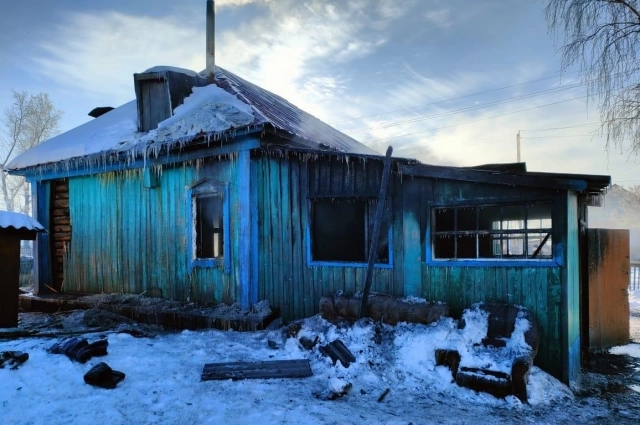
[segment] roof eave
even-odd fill
[[[576,175],[564,174],[521,172],[497,172],[485,171],[469,168],[462,168],[419,164],[402,166],[400,170],[402,174],[420,177],[435,178],[513,186],[520,186],[569,190],[588,193],[601,192],[610,184],[610,176],[604,176]]]
[[[109,151],[26,167],[7,170],[9,174],[32,178],[37,177],[38,180],[46,179],[52,175],[58,176],[62,174],[73,175],[83,175],[79,171],[84,170],[86,174],[93,174],[101,172],[140,168],[161,164],[165,165],[186,160],[196,159],[197,153],[190,155],[179,155],[183,150],[196,151],[202,151],[202,158],[211,153],[219,152],[223,154],[234,152],[243,148],[259,148],[259,142],[252,144],[243,144],[239,142],[252,138],[258,139],[265,127],[261,124],[255,124],[248,127],[227,132],[228,137],[211,138],[209,134],[201,134],[186,141],[177,140],[167,143],[163,143],[163,147],[158,150],[156,156],[144,155],[142,149],[137,150],[133,159],[129,151]],[[167,158],[163,161],[157,161],[162,158]]]

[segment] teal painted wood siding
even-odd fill
[[[405,235],[421,234],[421,241],[414,237],[404,239],[404,250],[421,254],[421,286],[405,285],[411,291],[404,294],[420,296],[432,301],[444,301],[450,304],[452,315],[457,317],[467,307],[476,302],[502,302],[520,305],[532,310],[540,328],[540,342],[536,364],[558,377],[562,377],[562,367],[557,360],[561,357],[561,310],[563,290],[563,266],[557,265],[508,266],[508,262],[497,265],[452,265],[440,266],[425,262],[426,244],[430,243],[430,206],[472,203],[517,202],[536,200],[553,201],[554,232],[553,237],[554,248],[562,251],[566,235],[563,231],[566,221],[566,195],[553,190],[509,187],[483,184],[465,183],[442,180],[415,179],[405,180],[403,193],[404,200]],[[415,281],[413,268],[405,266],[405,280]]]
[[[558,360],[567,358],[566,323],[565,296],[579,299],[573,293],[567,294],[565,286],[567,274],[563,265],[568,254],[571,261],[577,260],[572,250],[569,254],[566,248],[567,240],[576,237],[574,230],[567,234],[567,214],[574,214],[573,210],[567,208],[567,192],[547,189],[520,188],[501,185],[470,183],[394,175],[390,185],[393,269],[375,268],[373,281],[374,291],[399,296],[420,296],[432,301],[445,301],[450,305],[453,316],[459,316],[463,309],[476,302],[496,301],[521,305],[534,312],[540,331],[540,343],[536,364],[562,380],[564,365]],[[351,193],[369,196],[377,194],[381,163],[371,160],[367,162],[298,157],[265,157],[257,158],[258,201],[259,299],[267,299],[280,310],[285,321],[317,314],[320,297],[340,291],[350,294],[362,290],[366,272],[365,267],[318,266],[310,265],[305,252],[306,241],[305,228],[309,215],[309,197],[320,194],[340,196]],[[437,265],[425,258],[430,238],[430,214],[431,206],[472,203],[524,202],[533,200],[552,202],[554,227],[553,240],[555,252],[560,252],[560,262],[548,261],[543,265],[536,264],[512,266],[508,263],[477,265]]]
[[[73,235],[65,259],[65,292],[94,292],[155,293],[169,299],[214,303],[220,302],[250,304],[266,298],[286,321],[314,315],[318,312],[320,298],[341,291],[349,295],[363,290],[366,273],[365,264],[317,264],[309,261],[310,233],[310,201],[316,197],[377,197],[383,161],[343,156],[274,153],[246,150],[221,159],[198,160],[183,166],[165,166],[150,189],[145,186],[144,171],[136,170],[69,178],[69,203]],[[528,188],[403,176],[393,173],[389,188],[391,238],[389,263],[374,269],[372,291],[399,296],[418,296],[448,303],[455,318],[472,303],[495,301],[521,305],[533,311],[540,329],[540,344],[535,363],[566,383],[579,367],[580,331],[577,196],[560,190]],[[427,257],[431,251],[431,210],[434,206],[522,202],[549,201],[553,211],[553,250],[560,255],[553,260],[516,264],[508,262],[439,263]],[[188,188],[204,177],[229,184],[230,267],[195,268],[190,274],[188,264]]]
[[[65,264],[65,291],[89,293],[116,292],[139,294],[143,293],[156,294],[168,299],[196,301],[206,303],[235,302],[241,293],[238,286],[242,255],[239,249],[242,234],[237,216],[240,206],[248,195],[238,183],[239,156],[228,160],[196,161],[190,165],[167,167],[158,172],[157,187],[145,188],[142,169],[122,172],[115,172],[69,179],[69,198],[72,233]],[[227,274],[223,267],[204,268],[196,267],[189,274],[187,250],[187,236],[192,224],[186,222],[191,200],[187,198],[187,187],[206,177],[229,183],[231,218],[230,222],[231,248],[231,270]]]
[[[378,195],[376,185],[370,184],[362,176],[370,175],[377,176],[378,185],[382,167],[374,161],[342,161],[320,162],[291,156],[286,158],[274,157],[261,157],[256,160],[258,188],[258,299],[268,299],[271,305],[280,309],[282,317],[287,320],[310,316],[317,313],[320,297],[341,291],[350,294],[363,289],[367,267],[308,266],[305,229],[309,215],[308,195],[344,196],[350,194],[367,194]],[[401,294],[402,290],[393,290],[394,269],[375,268],[372,291]],[[393,257],[397,255],[401,245],[398,237],[393,239]],[[392,216],[392,227],[399,228]]]

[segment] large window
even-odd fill
[[[368,259],[369,247],[371,246],[374,222],[377,205],[377,199],[368,199],[313,198],[311,202],[310,234],[311,238],[311,260],[315,262],[329,262],[366,263]],[[390,264],[390,244],[389,209],[387,205],[381,224],[375,262],[379,264]]]
[[[552,204],[548,202],[523,204],[438,207],[432,208],[432,250],[434,259],[523,259],[532,260],[553,258],[552,229]]]
[[[198,182],[189,190],[191,230],[190,235],[190,250],[191,266],[201,266],[208,267],[222,265],[228,267],[229,263],[228,247],[229,243],[228,184],[205,179]]]

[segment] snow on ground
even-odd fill
[[[86,364],[75,363],[62,355],[50,354],[45,350],[60,339],[26,338],[0,342],[0,351],[16,350],[29,352],[30,359],[16,370],[0,369],[0,424],[132,424],[334,424],[517,423],[576,423],[599,422],[635,423],[633,412],[613,411],[603,399],[574,397],[568,388],[538,368],[533,368],[528,387],[531,405],[524,405],[512,396],[504,400],[458,387],[445,367],[435,366],[433,349],[465,337],[449,317],[431,325],[400,324],[394,327],[361,320],[351,327],[337,327],[316,316],[305,321],[296,338],[289,337],[286,328],[248,333],[210,330],[160,334],[154,338],[135,338],[126,333],[86,334],[90,342],[104,335],[109,341],[108,356],[90,359]],[[309,359],[313,373],[310,378],[231,381],[200,381],[200,375],[205,363],[260,360]],[[94,387],[84,384],[82,375],[101,360],[127,376],[113,391]],[[340,338],[358,360],[348,368],[321,355],[318,347]],[[352,385],[350,393],[336,400],[328,400],[328,394],[348,384]],[[297,340],[304,336],[319,341],[312,351],[305,350]],[[381,403],[376,400],[387,387],[391,390]],[[275,341],[277,348],[270,348],[268,341]]]

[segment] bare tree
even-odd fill
[[[636,223],[639,216],[640,218],[640,185],[635,185],[627,188],[628,194],[624,199],[625,205],[629,207],[633,212],[636,216]]]
[[[566,70],[574,65],[579,65],[581,77],[587,87],[590,98],[596,100],[600,113],[602,133],[607,135],[607,150],[613,145],[623,151],[628,145],[629,153],[639,154],[640,148],[640,0],[547,0],[545,13],[550,32],[554,36],[561,35],[564,40],[561,48],[562,58],[562,69]]]
[[[6,170],[7,164],[16,156],[37,145],[55,135],[59,132],[59,123],[62,113],[54,107],[47,92],[43,92],[33,95],[23,91],[13,91],[13,103],[5,109],[4,114],[0,122],[4,134],[0,135],[0,189],[5,208],[10,211],[19,210],[25,212],[29,211],[28,199],[29,189],[24,178],[7,175]],[[25,195],[25,202],[20,202],[19,197],[20,193]]]

